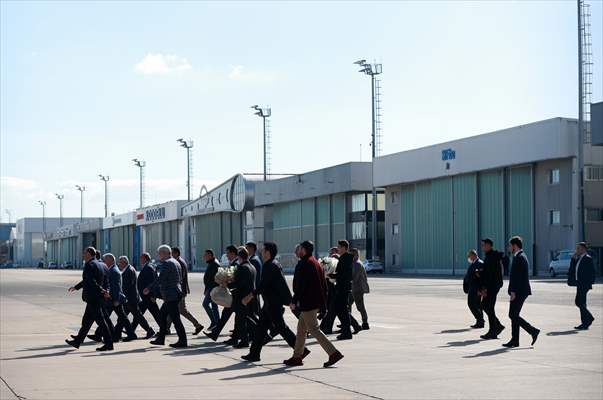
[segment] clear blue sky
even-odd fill
[[[79,216],[79,194],[72,185],[86,184],[86,216],[103,215],[103,189],[98,173],[111,175],[110,209],[118,214],[138,206],[137,170],[130,161],[135,157],[147,160],[147,204],[185,197],[185,153],[175,142],[180,136],[194,139],[195,193],[203,182],[212,185],[240,172],[261,172],[261,121],[248,109],[253,103],[272,106],[273,172],[301,172],[359,159],[361,143],[365,162],[370,156],[370,80],[351,63],[361,58],[383,62],[384,154],[391,153],[553,117],[577,117],[577,22],[575,1],[469,2],[215,2],[21,2],[1,0],[0,11],[1,213],[4,222],[9,208],[15,217],[40,216],[39,199],[48,201],[48,216],[58,215],[57,191],[65,194],[65,215]],[[602,2],[592,1],[595,101],[602,100]]]

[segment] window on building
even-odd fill
[[[551,169],[549,172],[549,183],[552,184],[558,184],[560,181],[560,171],[557,167],[556,169]]]
[[[399,233],[399,224],[397,223],[393,223],[392,226],[392,234],[394,235],[398,235]]]
[[[560,223],[560,211],[558,210],[551,210],[549,213],[549,221],[551,225],[559,225]]]
[[[601,165],[586,165],[584,168],[584,179],[588,181],[599,181],[603,180],[603,166]]]
[[[590,208],[586,209],[586,220],[589,222],[598,222],[603,221],[603,209],[599,208]]]
[[[360,221],[360,222],[351,222],[352,238],[350,239],[355,240],[366,239],[366,225],[364,222]]]
[[[252,226],[254,223],[254,215],[253,211],[246,211],[245,216],[245,222],[246,226]]]
[[[397,265],[397,256],[396,254],[392,254],[392,265]]]
[[[381,211],[385,210],[385,204],[386,202],[385,197],[385,193],[377,193],[377,211]],[[372,194],[369,193],[367,196],[367,210],[372,210]]]
[[[366,195],[363,193],[359,194],[354,194],[352,197],[352,212],[361,212],[366,211]]]
[[[398,192],[392,192],[391,195],[391,203],[394,204],[397,202],[397,198]]]

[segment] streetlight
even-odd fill
[[[75,185],[76,189],[80,192],[81,201],[81,205],[80,222],[84,221],[83,220],[84,207],[83,196],[84,192],[86,189],[86,187],[85,186]]]
[[[376,156],[376,150],[377,146],[376,139],[376,110],[377,106],[375,96],[376,76],[382,73],[382,64],[373,63],[373,64],[367,63],[364,59],[353,62],[362,68],[358,71],[371,77],[372,109],[372,133],[371,137],[372,157],[372,161],[371,165],[372,169],[372,227],[371,251],[373,259],[377,259],[377,227],[378,223],[377,218],[377,197],[376,188],[374,182],[374,160]]]
[[[109,176],[104,176],[100,174],[98,175],[101,180],[104,181],[104,185],[105,203],[105,218],[109,217],[108,216],[108,182],[110,178]]]
[[[133,164],[139,168],[140,184],[140,204],[139,208],[143,208],[144,203],[143,198],[144,200],[144,187],[143,183],[144,179],[144,167],[146,166],[146,162],[135,158],[131,160],[135,163]]]
[[[44,264],[46,267],[47,263],[46,244],[46,226],[45,213],[46,201],[41,201],[41,200],[37,202],[42,206],[42,212],[43,232],[43,248]]]
[[[10,210],[9,209],[5,209],[5,213],[8,215],[9,221],[7,222],[11,223],[12,219],[12,214]]]
[[[187,198],[189,202],[191,199],[191,149],[193,146],[193,142],[191,139],[187,140],[181,138],[176,141],[181,144],[179,145],[187,150]]]
[[[257,115],[263,119],[263,180],[266,181],[267,179],[267,128],[266,119],[271,116],[271,108],[268,107],[263,109],[257,105],[253,105],[251,108],[256,111],[254,114]]]
[[[63,226],[63,203],[64,195],[62,194],[55,193],[55,195],[59,201],[60,205],[59,214],[59,225],[62,226]]]

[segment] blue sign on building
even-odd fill
[[[450,148],[448,149],[442,150],[442,161],[454,160],[456,158],[456,154],[454,150]]]

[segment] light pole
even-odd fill
[[[44,266],[48,265],[47,264],[46,243],[46,226],[45,213],[46,201],[38,201],[38,202],[42,207],[42,212],[43,232],[43,250]]]
[[[378,223],[377,212],[377,195],[374,180],[374,160],[376,156],[377,143],[376,142],[376,111],[377,105],[375,99],[375,92],[376,76],[382,73],[382,64],[371,64],[366,62],[366,60],[360,60],[353,63],[363,68],[358,71],[371,77],[372,111],[372,129],[371,140],[372,160],[371,164],[372,174],[371,172],[372,180],[372,230],[371,251],[373,259],[377,259],[377,227]]]
[[[191,139],[187,140],[181,138],[176,141],[181,144],[179,145],[187,150],[187,199],[189,202],[191,199],[191,149],[193,146],[193,142]]]
[[[59,201],[60,205],[59,210],[59,225],[62,226],[63,226],[63,203],[64,195],[62,194],[55,193],[55,195]]]
[[[8,215],[9,221],[7,222],[11,223],[12,219],[12,214],[10,210],[9,209],[5,209],[5,213]]]
[[[266,181],[267,179],[267,130],[266,119],[271,116],[271,108],[267,107],[262,109],[257,105],[250,107],[257,112],[253,114],[257,115],[263,119],[263,180]]]
[[[100,174],[98,175],[101,180],[104,181],[104,185],[105,205],[104,207],[105,211],[105,218],[109,217],[108,216],[108,182],[110,179],[110,177],[108,176],[104,176]]]
[[[140,186],[140,203],[139,208],[143,208],[144,204],[144,167],[146,166],[146,162],[135,158],[134,160],[133,158],[134,165],[138,167],[139,168]]]
[[[84,203],[83,199],[84,191],[86,190],[86,186],[76,185],[75,186],[78,191],[80,191],[81,205],[80,222],[84,221],[83,220],[84,210]]]

